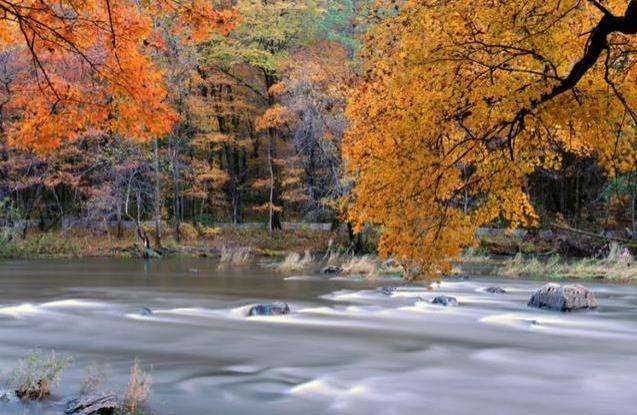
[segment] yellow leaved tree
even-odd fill
[[[408,0],[395,8],[392,1],[381,5],[382,21],[370,29],[364,40],[362,75],[350,92],[348,112],[351,126],[344,144],[344,155],[356,184],[349,212],[360,228],[365,222],[378,225],[382,232],[380,253],[394,256],[412,266],[418,276],[436,277],[450,271],[450,261],[474,241],[475,228],[501,218],[511,227],[536,226],[537,218],[526,194],[526,177],[539,167],[558,167],[562,151],[595,156],[611,176],[635,168],[636,153],[637,55],[637,1],[553,0],[472,1],[460,0]]]

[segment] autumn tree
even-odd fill
[[[264,206],[268,213],[269,231],[281,228],[281,162],[278,152],[282,135],[280,128],[285,122],[272,87],[280,80],[279,65],[289,52],[308,44],[316,36],[321,13],[318,0],[289,1],[285,0],[240,0],[236,6],[242,18],[242,23],[226,37],[215,37],[201,50],[202,62],[234,78],[240,83],[254,92],[264,110],[256,129],[265,134],[267,138],[267,173],[265,178],[257,182],[258,186],[266,185],[269,189],[267,202]],[[242,66],[248,66],[254,70],[254,78],[239,76],[236,71]]]
[[[109,0],[97,2],[72,0],[50,1],[29,0],[14,1],[2,0],[0,4],[0,39],[3,53],[13,53],[21,63],[12,76],[10,97],[3,105],[3,111],[13,114],[9,120],[2,122],[13,145],[40,151],[48,151],[59,147],[63,141],[71,141],[87,133],[98,132],[148,140],[158,137],[169,131],[177,116],[165,100],[166,94],[162,71],[153,63],[150,55],[157,42],[152,20],[157,15],[172,14],[198,38],[213,31],[224,31],[232,27],[235,16],[232,12],[216,12],[210,2],[199,0],[186,1],[156,0],[138,2],[127,0]]]
[[[281,67],[282,79],[277,86],[278,96],[285,111],[297,164],[303,171],[296,175],[301,182],[306,197],[304,210],[313,221],[332,221],[339,209],[340,199],[347,193],[340,148],[343,135],[347,125],[344,110],[346,102],[345,87],[351,75],[350,42],[338,40],[324,40],[291,54]]]
[[[407,1],[399,6],[383,3],[384,10],[398,9],[368,31],[362,56],[365,62],[360,81],[351,93],[348,112],[352,125],[346,140],[345,155],[357,184],[350,216],[360,224],[371,223],[379,225],[383,233],[379,248],[384,255],[395,255],[418,270],[419,275],[435,276],[450,272],[449,260],[473,243],[476,228],[502,217],[510,227],[534,226],[538,220],[527,193],[527,177],[539,168],[558,168],[564,151],[581,155],[594,155],[611,176],[634,169],[636,154],[635,138],[637,93],[635,55],[637,24],[637,1],[587,0],[553,1]]]

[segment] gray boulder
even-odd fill
[[[537,289],[531,298],[528,304],[529,307],[544,308],[562,312],[586,309],[593,309],[599,306],[592,292],[584,286],[577,284],[563,286],[555,283],[549,283]]]
[[[336,266],[332,265],[329,265],[325,267],[319,272],[324,275],[338,275],[342,273],[343,271],[341,267]]]
[[[507,292],[503,288],[499,287],[489,287],[484,290],[488,293],[495,294],[506,294]]]
[[[97,394],[88,394],[72,400],[68,402],[65,410],[65,414],[80,415],[110,415],[115,413],[118,408],[117,396],[113,393],[101,393]]]
[[[396,288],[394,287],[380,287],[378,290],[378,292],[386,296],[391,296],[396,290]]]
[[[139,315],[147,317],[153,315],[153,313],[151,309],[147,307],[144,307],[139,310]]]
[[[445,306],[458,306],[459,303],[455,297],[447,296],[441,295],[443,296],[439,296],[435,297],[432,301],[432,304],[440,305]]]
[[[288,304],[280,302],[276,302],[269,304],[259,304],[251,307],[248,313],[248,316],[267,316],[283,315],[291,313]]]

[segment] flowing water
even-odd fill
[[[526,308],[526,303],[539,282],[490,279],[449,280],[429,291],[422,285],[406,285],[397,279],[375,282],[308,275],[284,276],[261,264],[220,269],[215,261],[189,258],[146,262],[130,260],[14,261],[0,263],[0,372],[6,373],[32,349],[52,350],[75,359],[64,373],[52,401],[27,407],[0,402],[0,414],[60,414],[63,402],[77,393],[85,367],[93,362],[107,367],[110,374],[106,387],[122,394],[134,358],[153,373],[152,409],[157,415],[311,414],[531,414],[562,413],[591,414],[634,413],[637,403],[637,286],[589,284],[601,304],[598,311],[563,314]],[[272,317],[244,317],[250,304],[278,300],[290,303],[291,315]],[[459,307],[434,306],[424,301],[438,294],[454,295],[461,302]],[[388,297],[377,291],[378,285],[395,285],[399,289]],[[504,288],[507,294],[490,294],[483,290],[495,284]],[[153,315],[142,316],[139,312],[144,306],[153,309]]]

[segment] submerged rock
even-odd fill
[[[544,308],[563,312],[586,309],[593,309],[598,306],[597,302],[592,292],[584,286],[577,284],[563,286],[553,283],[549,283],[539,288],[532,296],[528,304],[529,307]]]
[[[118,404],[117,397],[114,393],[101,393],[99,394],[88,394],[72,400],[68,402],[65,411],[66,414],[81,415],[110,415],[115,413],[119,406]]]
[[[284,315],[290,313],[290,309],[287,303],[277,302],[276,303],[266,304],[259,304],[251,307],[248,313],[248,316],[265,316]]]
[[[458,306],[459,303],[455,297],[447,296],[442,295],[444,296],[438,296],[436,297],[432,300],[432,304],[440,305],[445,306]]]
[[[500,287],[487,287],[485,291],[492,294],[506,294],[507,292],[507,291]]]
[[[144,316],[149,316],[153,315],[153,311],[149,308],[148,307],[144,307],[139,310],[139,315]]]
[[[394,287],[380,287],[378,290],[378,292],[386,296],[391,296],[396,290],[396,288]]]
[[[337,275],[342,273],[343,269],[340,267],[333,265],[328,265],[321,270],[320,273],[324,275]]]

